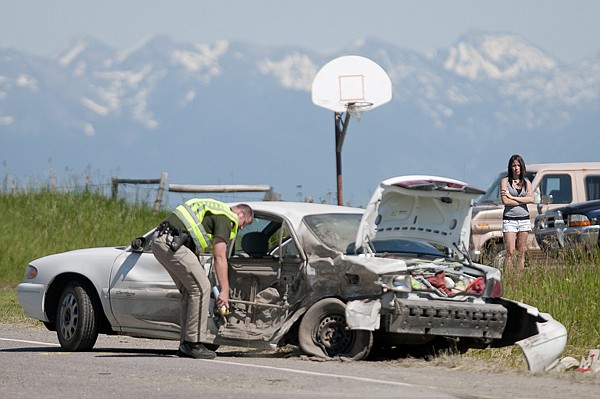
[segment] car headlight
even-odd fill
[[[31,265],[28,265],[25,272],[25,278],[28,279],[34,279],[38,274],[38,269],[35,267]]]
[[[591,223],[587,216],[579,214],[574,214],[569,216],[568,221],[568,226],[571,227],[582,227],[589,226],[592,224]]]
[[[411,281],[411,275],[394,275],[392,276],[386,276],[383,280],[383,287],[390,290],[400,292],[412,292]]]

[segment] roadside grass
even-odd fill
[[[0,319],[0,324],[2,323],[17,324],[36,325],[42,326],[42,323],[38,321],[25,316],[17,300],[16,290],[11,288],[6,288],[4,289],[0,289],[0,308],[1,312]]]
[[[51,254],[87,247],[126,245],[134,238],[155,226],[166,216],[167,211],[157,212],[144,205],[133,205],[122,201],[114,201],[100,193],[89,192],[69,193],[58,193],[43,189],[36,192],[22,193],[0,193],[0,239],[3,243],[0,258],[0,323],[14,323],[41,324],[25,317],[17,301],[15,287],[23,280],[25,268],[31,260]],[[577,250],[554,257],[540,256],[531,257],[528,268],[503,273],[505,297],[532,305],[549,314],[564,325],[568,331],[568,344],[563,356],[572,356],[577,359],[587,356],[588,350],[600,348],[600,255],[598,251]],[[512,347],[488,350],[472,350],[462,356],[475,358],[517,369],[527,369],[526,364],[519,347]]]
[[[14,287],[23,280],[25,269],[31,260],[48,255],[81,248],[123,245],[128,245],[131,240],[156,226],[166,214],[164,211],[158,214],[147,206],[129,204],[122,200],[114,201],[99,193],[85,191],[78,193],[58,193],[45,189],[36,192],[22,193],[0,194],[0,208],[2,212],[0,223],[0,237],[3,249],[0,258],[0,288]]]
[[[512,270],[503,272],[504,297],[537,307],[542,312],[548,313],[566,327],[568,334],[567,346],[562,356],[571,356],[578,360],[587,357],[589,349],[600,349],[600,252],[596,249],[592,251],[581,248],[574,249],[550,256],[539,254],[532,254],[528,266],[522,270]],[[465,355],[496,362],[521,369],[527,369],[526,361],[517,345],[511,347],[486,350],[471,350]]]

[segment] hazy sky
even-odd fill
[[[596,0],[363,0],[304,0],[298,1],[276,0],[227,0],[215,1],[193,0],[0,0],[0,46],[23,50],[40,55],[49,55],[66,47],[71,39],[79,35],[89,35],[117,49],[129,48],[157,34],[164,34],[177,41],[210,43],[220,39],[231,39],[266,45],[299,45],[306,48],[326,52],[336,51],[358,39],[373,37],[424,53],[451,45],[463,34],[476,30],[517,34],[566,63],[572,63],[600,51],[600,1]]]

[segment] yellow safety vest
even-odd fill
[[[238,230],[238,217],[230,208],[227,204],[213,199],[190,199],[183,204],[178,206],[173,212],[183,223],[190,235],[195,245],[195,251],[197,255],[205,252],[213,247],[213,234],[208,234],[202,224],[205,214],[208,212],[214,215],[225,215],[233,224],[229,239],[230,241],[234,239]]]

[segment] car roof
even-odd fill
[[[318,214],[338,214],[342,213],[357,214],[364,214],[364,209],[352,207],[327,204],[323,204],[300,202],[276,201],[258,201],[254,202],[243,202],[248,205],[256,212],[273,213],[284,217],[297,229],[305,215]],[[231,206],[238,204],[236,203],[230,203]]]
[[[558,163],[536,164],[526,164],[527,171],[553,170],[571,170],[592,169],[596,169],[600,170],[600,162],[575,162],[573,163]]]
[[[526,169],[528,173],[536,173],[542,171],[563,171],[586,170],[598,170],[600,173],[600,162],[573,162],[571,163],[548,163],[530,164],[526,163]],[[500,171],[497,178],[506,177],[507,173],[507,169]]]

